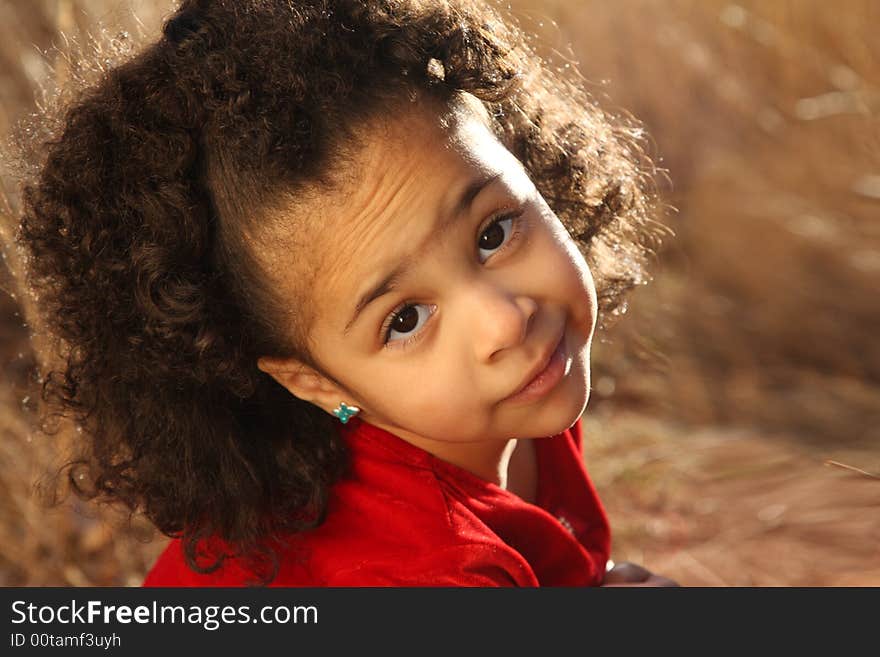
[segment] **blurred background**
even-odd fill
[[[614,534],[613,559],[637,561],[688,586],[781,586],[880,585],[880,268],[880,3],[875,0],[784,0],[731,3],[718,0],[515,0],[510,7],[526,30],[537,34],[535,48],[560,66],[579,69],[586,87],[610,113],[638,118],[649,136],[649,152],[659,168],[658,187],[666,212],[661,220],[675,232],[657,255],[651,282],[631,295],[627,309],[595,341],[592,394],[585,418],[587,464],[610,515]],[[137,585],[166,541],[142,519],[71,498],[49,509],[33,488],[63,451],[63,436],[52,441],[32,431],[40,335],[28,322],[27,294],[18,286],[16,253],[7,247],[0,262],[0,585]],[[0,4],[0,137],[41,103],[41,90],[65,81],[72,72],[64,55],[91,35],[118,39],[123,31],[155,37],[172,3],[95,0],[3,0]],[[0,238],[7,243],[16,221],[15,181],[4,166],[0,184]]]

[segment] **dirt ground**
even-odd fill
[[[825,463],[830,460],[874,473],[880,471],[876,450],[848,448],[836,450],[798,444],[792,437],[760,435],[754,431],[717,428],[689,430],[633,414],[585,418],[585,452],[588,468],[605,503],[614,530],[613,559],[636,561],[687,586],[880,586],[880,479],[836,465]]]

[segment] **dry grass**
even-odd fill
[[[719,0],[630,0],[612,5],[598,0],[518,2],[512,5],[526,27],[541,33],[540,47],[560,63],[577,62],[587,84],[607,108],[642,119],[652,140],[651,153],[668,174],[659,191],[671,210],[665,220],[677,234],[658,256],[655,281],[633,294],[629,313],[595,344],[594,389],[588,419],[588,461],[613,519],[617,559],[631,558],[692,585],[880,585],[880,481],[824,462],[830,459],[872,473],[880,473],[880,343],[875,339],[880,313],[876,300],[880,270],[880,44],[873,32],[880,19],[880,5],[870,0],[725,3]],[[63,456],[66,433],[51,442],[30,431],[35,399],[33,369],[37,359],[48,358],[40,332],[27,324],[34,315],[11,273],[18,270],[15,253],[7,248],[0,270],[0,553],[0,585],[137,584],[162,543],[141,519],[130,525],[109,510],[74,503],[48,510],[34,493],[34,483]],[[97,32],[97,18],[136,32],[123,4],[100,0],[10,0],[0,5],[0,137],[42,100],[38,88],[64,84],[73,73],[63,57],[71,38]],[[171,3],[139,2],[134,5],[147,33],[154,32]],[[15,216],[15,182],[5,173],[0,181],[10,200],[0,207],[0,227],[8,238]]]
[[[752,423],[766,430],[795,432],[804,439],[875,443],[880,439],[880,347],[875,337],[880,315],[876,292],[880,278],[880,82],[880,42],[871,34],[880,10],[875,2],[852,0],[841,5],[810,1],[732,4],[716,0],[664,2],[628,1],[622,11],[608,11],[604,2],[548,3],[530,13],[530,21],[543,21],[548,43],[576,42],[570,55],[579,61],[588,81],[610,80],[595,87],[644,121],[673,183],[665,196],[677,210],[668,220],[677,236],[662,255],[657,280],[632,298],[632,315],[618,327],[613,344],[599,346],[596,369],[607,378],[603,386],[653,411],[693,423]]]

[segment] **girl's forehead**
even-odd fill
[[[332,285],[338,274],[350,272],[352,262],[344,262],[347,256],[355,257],[357,263],[382,259],[383,255],[393,257],[394,253],[384,253],[390,245],[382,236],[391,229],[404,230],[428,216],[441,211],[445,200],[444,186],[467,174],[476,163],[472,141],[461,138],[465,123],[459,119],[448,122],[430,110],[412,108],[411,112],[391,120],[385,119],[380,127],[364,135],[357,152],[344,176],[344,184],[326,199],[318,223],[321,227],[321,237],[315,245],[319,250],[336,254],[328,260],[341,266],[330,268],[323,281]]]
[[[353,142],[344,144],[344,154],[340,154],[326,178],[331,184],[314,183],[283,193],[272,212],[279,220],[266,224],[277,228],[275,244],[266,244],[266,268],[275,280],[301,301],[318,310],[336,290],[350,286],[349,277],[358,262],[372,257],[373,237],[389,220],[390,210],[399,208],[402,192],[411,192],[414,177],[421,176],[425,194],[408,194],[411,215],[416,219],[420,211],[411,205],[426,202],[426,196],[436,188],[436,178],[426,173],[437,169],[436,161],[459,158],[453,144],[459,119],[453,119],[434,105],[412,104],[373,119],[360,127]]]
[[[318,298],[316,306],[321,309],[321,323],[331,315],[330,323],[341,329],[350,314],[361,291],[392,271],[421,245],[440,243],[446,231],[436,229],[454,215],[463,195],[476,184],[494,177],[525,175],[518,162],[495,137],[479,111],[465,106],[444,114],[418,107],[392,121],[384,120],[382,128],[364,136],[363,143],[344,186],[324,203],[314,224],[317,228],[313,251],[320,260],[319,274],[313,289]]]

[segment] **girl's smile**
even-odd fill
[[[552,390],[570,370],[572,360],[568,355],[563,334],[557,342],[555,347],[549,355],[541,358],[537,365],[516,392],[506,399],[506,403],[527,403],[539,399]]]
[[[406,115],[395,115],[392,123],[371,126],[354,161],[354,172],[344,191],[309,204],[309,211],[321,229],[313,231],[310,268],[316,274],[310,294],[317,308],[309,335],[318,371],[300,363],[261,359],[259,364],[297,395],[329,411],[342,401],[361,407],[361,418],[441,457],[480,474],[492,469],[509,439],[552,436],[570,427],[585,410],[589,389],[589,350],[596,319],[596,295],[590,271],[572,239],[531,182],[519,161],[493,136],[481,107],[464,99],[450,109],[435,110],[435,105],[413,104]]]

